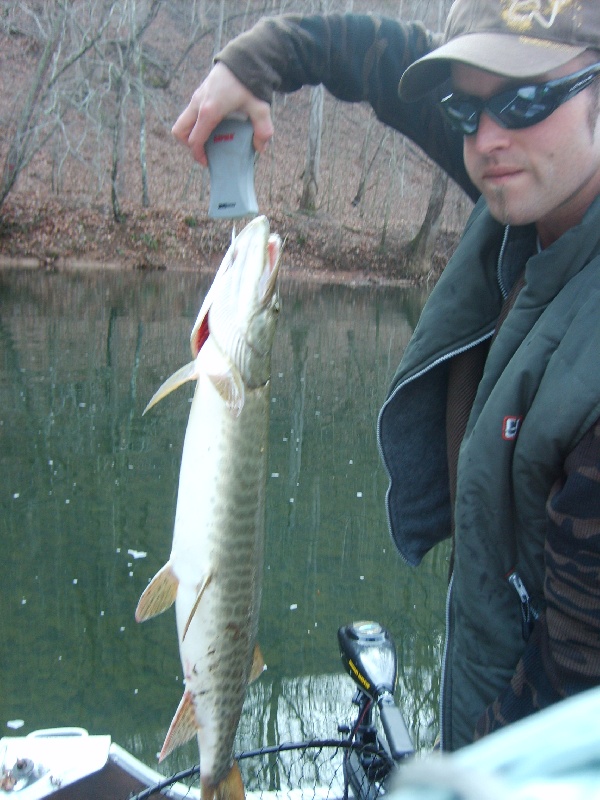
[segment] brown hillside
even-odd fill
[[[40,136],[53,132],[22,172],[0,211],[0,259],[3,264],[19,263],[48,268],[101,265],[129,269],[183,269],[214,268],[231,236],[231,223],[208,220],[208,177],[170,136],[170,126],[209,67],[215,42],[219,3],[164,2],[142,40],[143,72],[123,71],[123,56],[128,41],[126,27],[114,18],[94,51],[95,63],[89,53],[50,88],[39,120]],[[290,96],[276,98],[273,109],[276,134],[267,154],[257,163],[256,186],[261,211],[269,216],[273,228],[286,238],[286,268],[299,274],[335,280],[398,280],[412,276],[402,254],[424,218],[431,185],[431,165],[413,145],[375,121],[368,108],[341,103],[326,94],[318,207],[312,215],[299,212],[308,123],[309,88]],[[52,22],[47,9],[55,4],[39,4],[37,21],[19,11],[19,4],[9,2],[0,33],[0,63],[5,85],[13,89],[0,95],[0,160],[4,165],[18,120],[48,39],[43,37]],[[453,186],[446,197],[441,233],[427,279],[435,276],[450,254],[471,203]],[[119,152],[118,195],[124,219],[116,223],[111,205],[112,154],[119,99],[115,74],[128,80],[123,107],[124,131]],[[264,11],[265,3],[242,4],[253,13],[238,14],[240,4],[224,3],[226,24],[222,42],[251,24]],[[145,99],[149,207],[143,208],[140,162],[140,85]],[[190,39],[192,6],[202,6],[206,12],[186,58],[176,66]],[[360,181],[365,140],[370,168],[362,201],[353,205]],[[356,3],[354,9],[397,13],[398,3]],[[74,49],[73,37],[61,49],[59,67]],[[419,4],[423,8],[439,12],[446,0]],[[139,20],[153,4],[138,2]],[[309,3],[286,4],[286,10],[303,10]]]

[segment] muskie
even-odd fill
[[[270,392],[270,362],[279,305],[277,282],[281,244],[280,237],[270,234],[266,217],[255,218],[234,238],[200,310],[191,335],[192,362],[175,373],[156,392],[145,411],[188,379],[197,381],[184,441],[171,556],[142,594],[135,614],[138,622],[157,615],[175,603],[180,654],[186,687],[158,758],[163,759],[177,746],[197,735],[200,752],[202,799],[245,797],[240,772],[232,753],[247,684],[261,673],[265,666],[256,642],[261,591]]]

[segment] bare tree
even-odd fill
[[[372,130],[375,119],[375,115],[371,114],[368,117],[361,149],[360,161],[361,165],[361,173],[359,183],[355,197],[352,201],[352,205],[356,206],[360,205],[365,193],[368,178],[374,163],[387,136],[387,130],[384,129],[380,137],[379,142],[372,156],[369,158],[369,145],[372,140]]]
[[[316,211],[319,179],[323,122],[323,111],[324,87],[320,85],[311,88],[308,140],[305,166],[303,174],[303,190],[300,202],[300,210],[311,212]]]
[[[412,272],[421,275],[427,275],[431,270],[431,259],[435,246],[441,222],[441,217],[448,184],[448,175],[439,167],[432,165],[432,188],[426,213],[419,230],[408,246],[408,257]]]
[[[14,113],[17,122],[8,128],[8,141],[0,185],[0,208],[14,186],[19,175],[61,126],[70,106],[58,90],[61,83],[73,73],[73,69],[96,44],[103,34],[112,14],[112,5],[107,5],[99,15],[90,14],[87,26],[82,21],[77,25],[78,41],[68,38],[73,26],[67,24],[74,12],[72,4],[67,1],[45,5],[43,12],[25,3],[15,3],[7,12],[8,24],[15,26],[27,35],[37,38],[41,50],[29,91],[24,98],[16,98],[21,107],[15,106]]]
[[[26,91],[15,92],[8,118],[5,110],[0,126],[0,207],[39,150],[46,150],[49,186],[53,192],[73,191],[84,203],[95,193],[109,200],[115,220],[123,220],[126,202],[133,200],[139,208],[151,205],[152,165],[168,156],[170,144],[165,135],[193,82],[209,69],[212,57],[233,35],[252,26],[262,15],[282,12],[348,11],[365,9],[350,0],[241,0],[72,0],[5,0],[0,18],[0,33],[8,37],[12,49],[23,38],[22,58],[27,71]],[[349,107],[340,101],[329,101],[322,86],[310,90],[308,136],[297,143],[298,118],[305,118],[304,94],[277,99],[277,131],[292,131],[289,139],[275,139],[257,174],[259,194],[264,185],[267,206],[287,201],[289,187],[302,170],[299,208],[312,212],[318,208],[343,228],[368,235],[376,231],[382,249],[395,230],[405,231],[422,205],[413,201],[430,190],[423,179],[430,167],[407,140],[383,126],[376,131],[375,117],[366,104]],[[423,224],[409,247],[414,269],[430,270],[430,259],[441,224],[455,228],[460,225],[454,203],[445,203],[455,217],[441,216],[446,184],[444,175],[436,171]],[[368,8],[374,12],[392,13],[399,9],[403,18],[424,17],[432,30],[442,21],[451,0],[387,0]],[[198,167],[189,162],[168,174],[162,187],[182,203],[202,202]],[[44,176],[44,160],[35,177]]]
[[[146,118],[146,96],[143,71],[142,51],[139,42],[136,44],[134,61],[136,68],[138,102],[140,117],[139,146],[140,158],[140,165],[142,185],[142,205],[145,209],[150,206],[150,201],[148,187],[147,153]]]
[[[310,212],[315,211],[317,206],[317,197],[319,185],[322,135],[323,131],[323,120],[324,88],[321,84],[311,88],[310,97],[309,126],[305,166],[303,173],[303,189],[300,202],[300,210]],[[317,3],[310,3],[311,11],[316,4],[316,10],[327,12],[330,6],[330,0],[317,0]]]
[[[123,33],[117,40],[113,49],[116,54],[111,66],[115,76],[116,94],[112,153],[111,184],[111,200],[114,219],[122,222],[123,216],[120,200],[119,176],[122,163],[126,137],[127,117],[126,109],[128,99],[133,88],[137,90],[140,112],[140,161],[142,173],[142,205],[148,205],[146,156],[145,147],[145,96],[142,69],[142,39],[158,15],[163,0],[151,0],[141,20],[137,0],[123,0],[121,7],[122,16],[119,27],[123,29]]]

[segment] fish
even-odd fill
[[[240,771],[234,757],[234,742],[248,684],[266,669],[257,640],[262,583],[269,418],[271,357],[280,305],[278,279],[282,242],[278,234],[272,234],[266,216],[258,216],[235,234],[201,307],[189,339],[193,360],[167,379],[149,401],[144,413],[186,381],[196,381],[182,452],[171,555],[141,595],[135,614],[137,622],[152,618],[174,605],[185,690],[159,754],[160,762],[178,746],[197,736],[200,755],[201,800],[243,800],[245,793]]]

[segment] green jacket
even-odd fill
[[[446,410],[448,366],[453,355],[492,337],[504,298],[525,265],[525,285],[491,345],[459,455],[456,503],[454,570],[448,597],[447,638],[444,658],[442,696],[442,741],[444,749],[455,749],[473,740],[477,720],[508,684],[525,649],[521,599],[507,578],[516,571],[539,611],[544,593],[544,542],[547,530],[546,504],[553,485],[560,476],[565,459],[600,415],[600,240],[600,203],[597,199],[581,224],[541,253],[536,253],[531,228],[506,230],[490,216],[483,202],[476,206],[460,244],[431,295],[398,370],[378,422],[380,450],[390,478],[387,502],[390,530],[399,549],[409,563],[417,564],[429,548],[451,533],[446,440]]]
[[[442,708],[443,745],[451,750],[478,737],[600,682],[600,320],[598,239],[600,209],[597,201],[581,224],[527,263],[527,284],[496,337],[497,318],[505,297],[536,248],[532,228],[505,230],[491,219],[482,202],[476,207],[461,244],[433,292],[407,350],[379,420],[379,445],[391,479],[387,502],[391,533],[407,561],[417,565],[427,550],[452,532],[446,437],[448,375],[468,356],[491,348],[460,457],[456,511],[456,562],[448,606],[448,639],[444,660]],[[267,18],[227,45],[219,57],[257,95],[270,102],[274,91],[291,92],[303,85],[323,83],[339,100],[368,102],[379,119],[412,139],[475,199],[479,196],[466,172],[462,156],[462,137],[444,125],[433,93],[416,103],[402,103],[397,90],[401,73],[410,63],[435,47],[440,38],[417,22],[402,22],[379,16],[334,14]],[[519,596],[504,576],[512,570],[525,582]],[[527,642],[521,632],[532,615],[530,599],[540,613],[535,625],[527,624]],[[466,348],[466,357],[452,358]]]

